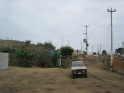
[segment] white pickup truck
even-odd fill
[[[83,76],[87,78],[87,68],[83,61],[75,61],[71,63],[71,77],[74,78],[77,76]]]

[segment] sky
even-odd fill
[[[124,0],[0,0],[0,38],[4,40],[8,39],[11,40],[15,40],[22,41],[31,40],[31,43],[34,44],[48,42],[50,41],[58,50],[61,46],[70,46],[75,50],[81,50],[81,49],[85,51],[86,45],[83,41],[83,39],[86,39],[86,27],[84,26],[88,26],[87,29],[87,37],[89,46],[88,48],[88,52],[96,52],[100,51],[105,50],[108,52],[112,51],[111,50],[111,13],[106,10],[108,9],[114,11],[115,8],[117,12],[112,12],[113,30],[113,50],[114,52],[116,48],[122,47],[122,43],[124,40]]]

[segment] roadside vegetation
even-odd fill
[[[26,43],[25,46],[16,47],[16,48],[9,47],[5,49],[1,49],[1,52],[8,53],[9,53],[9,58],[10,56],[9,60],[12,64],[12,61],[14,65],[15,63],[15,66],[24,67],[38,66],[43,67],[59,67],[57,66],[61,63],[59,63],[61,60],[61,58],[68,59],[66,58],[71,58],[73,56],[74,50],[72,47],[68,46],[62,46],[60,49],[56,50],[55,50],[56,48],[52,43],[51,41],[47,41],[49,42],[39,43],[36,45],[37,46],[32,49],[30,44]],[[54,54],[50,54],[51,50],[53,52],[57,52]]]
[[[66,46],[62,47],[58,50],[55,50],[55,46],[52,45],[52,42],[48,41],[50,42],[46,42],[43,44],[44,43],[39,43],[36,45],[36,49],[33,49],[33,50],[29,48],[28,47],[28,46],[23,47],[18,49],[11,49],[3,50],[3,52],[9,53],[10,61],[13,62],[13,61],[16,62],[17,66],[22,67],[40,66],[41,67],[58,67],[59,63],[62,57],[63,58],[67,58],[71,57],[74,51],[72,47]],[[57,52],[54,54],[50,54],[50,51]],[[33,63],[29,61],[32,61],[33,59]]]
[[[69,46],[64,46],[66,47],[61,47],[60,50],[62,57],[65,58],[71,57],[74,51],[74,49],[73,48]]]
[[[22,50],[16,50],[15,55],[15,56],[19,61],[19,66],[22,67],[31,67],[31,65],[27,62],[26,58],[30,55],[31,52],[30,51],[25,49],[20,49]]]

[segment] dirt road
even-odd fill
[[[88,70],[88,78],[84,78],[80,77],[73,79],[71,79],[70,74],[70,68],[40,68],[36,67],[30,68],[10,67],[9,68],[8,70],[4,70],[0,71],[0,93],[124,93],[124,75],[119,75],[121,74],[111,72],[104,70],[101,69],[101,63],[92,63],[86,62]]]

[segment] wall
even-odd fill
[[[70,59],[61,59],[61,66],[64,67],[70,67],[70,64],[74,61],[80,61],[80,59],[78,58],[71,58],[73,59],[68,58]]]
[[[110,65],[111,61],[111,57],[109,55],[107,56],[99,57],[95,57],[89,56],[86,60],[90,62],[102,62],[103,63],[102,68],[107,70],[110,71],[116,72],[119,73],[124,74],[124,58],[123,60],[121,59],[122,60],[118,59],[121,57],[117,55],[114,55],[113,66],[112,64],[113,68],[111,70],[111,63]]]
[[[25,42],[21,41],[11,40],[0,40],[0,49],[8,48],[12,49],[15,48],[13,49],[18,48],[19,50],[20,47],[25,46]]]
[[[113,71],[123,74],[124,74],[124,60],[120,60],[116,59],[117,60],[113,60]]]
[[[8,57],[8,53],[0,53],[0,70],[8,69],[8,64],[9,58]]]
[[[61,65],[63,67],[69,67],[72,61],[73,63],[74,59],[62,59],[61,62],[62,62]]]
[[[111,61],[110,56],[105,56],[103,60],[103,63],[102,68],[107,70],[111,70],[111,63],[110,65]]]
[[[86,58],[85,60],[89,62],[102,62],[103,64],[102,65],[102,69],[111,70],[110,67],[111,69],[110,60],[111,62],[110,57],[109,55],[103,56],[96,56],[92,55],[87,57]]]

